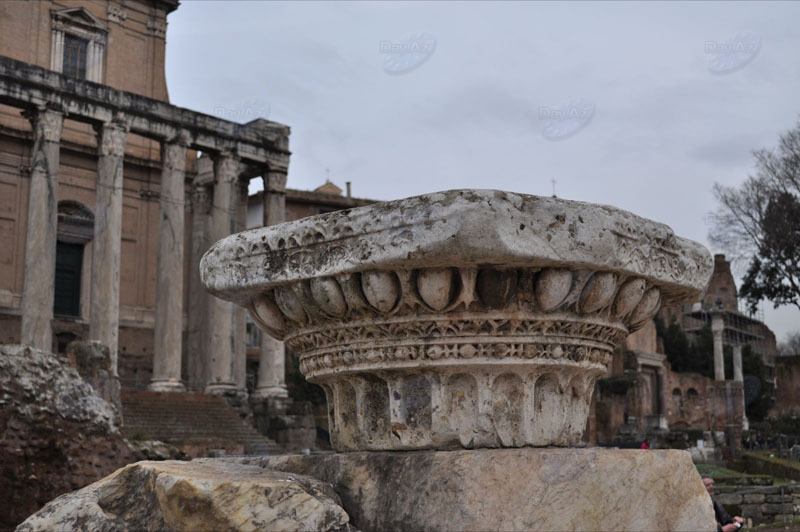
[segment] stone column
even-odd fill
[[[749,430],[749,423],[746,416],[745,409],[746,403],[745,403],[743,379],[742,350],[742,345],[734,345],[732,354],[733,364],[733,379],[742,384],[741,390],[742,392],[742,430]]]
[[[185,390],[181,380],[181,367],[183,320],[183,299],[185,172],[186,150],[189,143],[187,134],[162,144],[162,170],[160,194],[160,216],[158,262],[157,270],[153,378],[149,388],[154,391],[181,391]]]
[[[232,313],[233,359],[233,379],[240,394],[246,395],[247,390],[246,373],[247,357],[246,324],[247,310],[243,307],[234,304]],[[233,232],[238,233],[247,230],[248,183],[246,180],[237,182],[237,187],[234,194],[236,199],[233,206],[234,226]]]
[[[210,361],[210,378],[206,388],[206,393],[220,394],[236,389],[233,372],[233,340],[232,336],[233,304],[213,297],[209,307]],[[232,204],[239,172],[239,160],[228,153],[222,153],[215,158],[214,165],[215,180],[213,196],[211,241],[215,242],[231,234],[233,227]]]
[[[253,395],[261,398],[288,397],[288,393],[285,382],[285,348],[284,343],[262,332],[257,387]],[[275,171],[267,171],[264,180],[263,207],[263,225],[267,226],[282,223],[285,219],[285,191],[287,176],[285,172]]]
[[[203,390],[208,382],[209,374],[209,361],[208,308],[212,299],[203,288],[200,276],[199,266],[202,256],[210,245],[211,188],[199,180],[203,177],[203,157],[198,162],[198,173],[192,188],[192,214],[191,259],[189,275],[189,296],[187,347],[188,355],[187,359],[188,387],[193,390]]]
[[[98,136],[99,155],[98,164],[98,177],[96,191],[96,205],[92,259],[90,322],[90,339],[100,341],[109,348],[111,374],[115,377],[118,373],[118,345],[121,236],[123,177],[123,162],[127,125],[120,120],[103,124],[99,127]]]
[[[725,378],[723,347],[723,339],[724,323],[722,313],[712,313],[712,324],[711,324],[713,336],[714,364],[715,380],[724,382]]]
[[[57,198],[60,142],[63,123],[63,113],[50,109],[42,108],[26,114],[32,124],[34,141],[31,157],[31,175],[29,190],[21,333],[21,343],[48,351],[52,351],[52,319],[53,315],[57,226]]]

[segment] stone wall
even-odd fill
[[[708,406],[708,390],[712,380],[697,373],[677,373],[668,369],[665,373],[665,385],[664,389],[667,420],[669,426],[674,429],[698,429],[707,430],[710,426],[710,420]]]
[[[792,520],[800,517],[800,485],[795,484],[784,486],[776,486],[765,488],[752,488],[735,492],[721,494],[716,496],[717,501],[724,505],[731,515],[740,515],[754,526],[761,524]]]
[[[632,357],[633,354],[617,351],[609,368],[609,372],[602,384],[604,391],[595,395],[590,430],[592,437],[590,441],[601,444],[607,444],[622,436],[631,440],[644,437],[644,419],[646,414],[642,386],[642,378],[635,372],[633,360],[625,362],[625,356]],[[673,430],[710,430],[712,423],[712,380],[697,373],[678,373],[671,370],[669,363],[664,361],[664,396],[667,425]],[[648,342],[648,334],[643,334],[626,344],[627,347],[642,346]]]

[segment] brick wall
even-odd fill
[[[770,411],[770,415],[776,416],[786,412],[796,411],[800,411],[800,355],[795,356],[779,357],[775,358],[776,386],[776,402],[774,406]]]

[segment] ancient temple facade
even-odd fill
[[[242,124],[171,105],[165,79],[165,40],[168,16],[178,8],[178,0],[109,0],[96,2],[74,1],[11,2],[0,5],[0,236],[0,343],[23,343],[60,353],[71,340],[99,340],[110,347],[113,371],[124,387],[168,391],[186,390],[242,394],[246,390],[247,341],[245,312],[208,298],[196,275],[201,256],[214,241],[248,226],[248,185],[252,179],[263,180],[257,225],[278,223],[297,212],[334,210],[358,205],[360,201],[335,194],[294,191],[287,188],[290,127],[261,118]],[[284,395],[282,345],[259,346],[256,356],[261,392]]]

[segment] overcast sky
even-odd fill
[[[775,146],[779,135],[796,125],[800,111],[800,2],[721,3],[587,3],[407,2],[343,3],[185,2],[169,16],[166,79],[173,104],[243,122],[260,116],[292,126],[289,187],[311,190],[329,178],[341,187],[350,180],[354,196],[388,200],[453,188],[489,188],[549,196],[555,186],[558,197],[613,205],[672,226],[676,233],[708,245],[708,214],[716,209],[711,191],[714,182],[732,185],[742,182],[753,169],[752,149]],[[766,322],[782,341],[787,332],[800,329],[800,311],[787,307],[775,311],[765,303]]]

